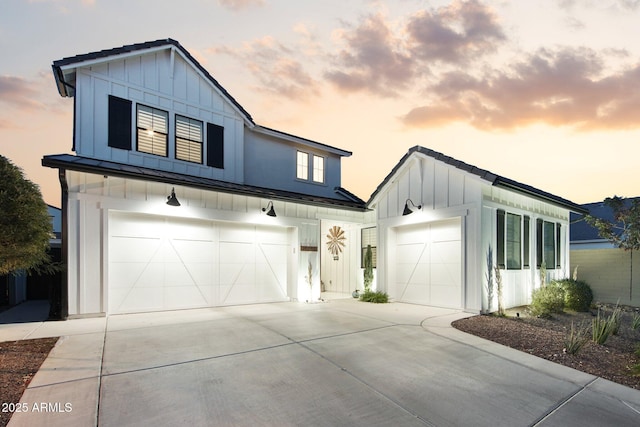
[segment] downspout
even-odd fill
[[[61,186],[61,208],[62,212],[61,225],[61,261],[64,267],[61,276],[61,283],[59,295],[58,294],[59,301],[54,301],[58,304],[59,308],[58,318],[65,321],[68,317],[68,185],[66,175],[66,170],[61,168],[59,171],[59,179]]]

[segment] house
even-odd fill
[[[570,246],[572,271],[577,268],[578,279],[587,282],[592,289],[595,301],[615,304],[616,303],[635,306],[640,306],[640,255],[617,247],[607,240],[600,237],[598,230],[583,220],[581,215],[573,214],[571,221],[571,239]],[[601,201],[581,205],[592,216],[614,222],[612,210]],[[628,203],[639,198],[630,198]],[[633,270],[631,265],[633,261]]]
[[[363,289],[363,257],[370,244],[377,275],[373,286],[396,300],[481,312],[497,308],[495,292],[486,287],[487,254],[501,267],[506,307],[527,304],[532,289],[539,285],[540,266],[545,265],[549,278],[568,275],[569,214],[583,209],[569,201],[421,147],[410,149],[366,203],[341,186],[341,160],[352,152],[258,125],[246,110],[175,40],[165,39],[64,58],[53,63],[53,71],[60,96],[74,98],[73,154],[45,155],[42,165],[58,169],[62,192],[62,253],[68,269],[61,297],[63,318],[280,301],[317,301],[321,295],[349,296],[355,289]]]
[[[570,201],[468,164],[432,150],[417,146],[409,150],[371,196],[368,206],[376,212],[378,232],[378,283],[385,283],[389,295],[399,301],[462,309],[474,312],[496,311],[497,307],[497,290],[493,279],[493,288],[487,286],[489,264],[499,267],[503,285],[503,303],[506,308],[529,304],[532,289],[540,287],[540,274],[546,270],[546,280],[569,277],[569,218],[571,212],[584,212],[583,208]]]
[[[327,291],[349,293],[357,288],[360,225],[366,223],[368,212],[365,202],[341,187],[341,158],[352,155],[349,151],[258,125],[250,115],[176,40],[164,39],[55,60],[52,67],[60,96],[74,98],[73,155],[45,155],[42,165],[58,169],[62,190],[63,230],[63,258],[68,265],[62,317],[70,317],[293,300],[318,300],[321,274]],[[341,236],[336,257],[324,265],[321,238],[334,230]]]

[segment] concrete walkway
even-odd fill
[[[640,426],[640,392],[452,329],[450,323],[469,314],[443,309],[396,303],[376,305],[346,299],[316,304],[284,303],[116,316],[60,322],[40,322],[0,325],[0,341],[63,335],[22,397],[30,411],[14,414],[9,426],[124,426],[128,425],[255,426],[259,425],[438,426]]]

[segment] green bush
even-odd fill
[[[552,282],[562,288],[564,292],[565,308],[571,310],[581,312],[585,312],[589,311],[593,298],[593,294],[591,288],[586,282],[572,279],[563,279],[561,280]]]
[[[600,309],[598,312],[597,317],[593,318],[592,323],[592,340],[597,344],[602,345],[606,342],[608,338],[612,333],[615,326],[615,320],[612,320],[613,316],[609,317],[601,316]]]
[[[388,296],[385,292],[377,291],[367,291],[362,293],[360,297],[360,301],[376,303],[388,303]]]
[[[555,313],[562,313],[565,305],[563,289],[559,286],[552,283],[548,285],[537,289],[532,292],[532,301],[529,307],[530,314],[537,317],[550,317]]]
[[[565,348],[564,346],[565,351],[569,354],[577,354],[586,343],[589,339],[588,334],[588,329],[582,326],[577,329],[574,327],[574,323],[572,321],[570,330],[565,336],[564,342]]]

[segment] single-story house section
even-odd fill
[[[594,300],[613,304],[617,303],[635,306],[640,306],[640,254],[620,249],[607,240],[600,237],[598,230],[583,220],[581,215],[573,214],[571,222],[571,238],[570,247],[572,272],[577,268],[578,279],[584,281],[590,285],[594,294]],[[613,211],[602,202],[595,202],[581,205],[590,215],[613,222]],[[638,198],[627,199],[628,203]],[[631,270],[631,262],[633,262],[633,270]]]
[[[532,289],[539,287],[541,266],[546,268],[546,280],[569,277],[569,217],[571,212],[584,212],[583,208],[570,201],[468,164],[432,150],[418,146],[409,150],[375,191],[367,205],[376,212],[378,232],[378,285],[383,284],[391,298],[404,302],[462,309],[473,312],[495,311],[497,307],[497,291],[494,279],[492,288],[488,286],[488,264],[499,266],[503,285],[503,301],[505,308],[529,304]]]
[[[539,281],[540,266],[545,264],[548,277],[565,277],[568,273],[569,212],[582,212],[582,208],[566,200],[418,146],[410,150],[366,203],[341,186],[341,158],[352,155],[349,151],[262,126],[175,40],[164,39],[64,58],[53,63],[53,72],[60,96],[74,98],[73,154],[45,155],[42,164],[58,170],[62,191],[62,256],[67,268],[60,302],[62,318],[281,301],[316,301],[323,295],[349,296],[355,289],[363,290],[363,258],[370,244],[375,271],[374,289],[386,291],[394,300],[481,312],[497,308],[496,293],[487,288],[487,255],[502,268],[505,307],[526,304]]]

